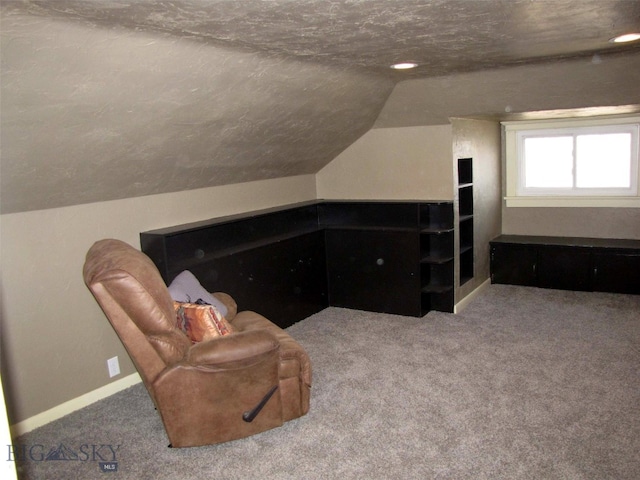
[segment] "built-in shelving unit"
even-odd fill
[[[279,207],[170,227],[141,233],[140,238],[142,251],[154,261],[167,285],[183,270],[190,270],[209,291],[223,291],[232,295],[242,308],[259,312],[283,328],[328,306],[324,233],[318,226],[318,202],[305,202],[297,204]]]
[[[347,201],[335,200],[303,203],[140,233],[142,250],[153,260],[168,284],[181,270],[189,269],[209,291],[225,291],[235,298],[242,309],[258,311],[284,328],[330,305],[335,306],[423,317],[429,310],[453,311],[454,269],[454,225],[453,202],[383,201]]]
[[[473,180],[473,162],[472,158],[460,158],[458,161],[458,224],[460,256],[459,263],[459,269],[460,285],[463,285],[474,277],[474,235]]]
[[[420,204],[419,210],[420,220],[420,253],[421,307],[424,315],[431,310],[436,310],[449,312],[453,311],[454,236],[454,228],[453,205],[450,201],[437,203]]]
[[[572,237],[558,237],[515,235],[502,235],[490,241],[491,279],[492,283],[532,286],[543,288],[584,291],[595,291],[630,294],[640,294],[640,240]]]

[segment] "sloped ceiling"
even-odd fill
[[[571,89],[547,102],[520,101],[506,106],[495,87],[484,96],[494,101],[460,103],[465,93],[482,98],[487,82],[473,82],[473,76],[492,72],[505,83],[513,70],[518,82],[527,82],[526,69],[548,65],[575,65],[616,63],[616,72],[624,72],[626,59],[638,59],[640,45],[617,46],[607,41],[616,34],[640,30],[640,2],[631,0],[424,0],[242,0],[136,0],[77,0],[33,1],[2,1],[2,143],[0,201],[2,214],[316,172],[372,127],[436,124],[449,116],[467,114],[484,115],[591,106],[622,107],[633,111],[640,102],[637,84],[608,73],[606,88],[617,93],[588,101],[589,90],[571,96]],[[398,61],[413,61],[421,65],[410,72],[391,71],[387,66]]]

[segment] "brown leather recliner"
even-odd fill
[[[189,447],[224,442],[249,436],[275,427],[306,414],[309,409],[311,378],[310,360],[304,349],[287,333],[259,314],[247,311],[238,313],[236,303],[228,294],[214,293],[228,308],[227,319],[233,326],[235,333],[194,344],[176,325],[176,316],[171,296],[155,265],[146,255],[122,241],[107,239],[96,242],[87,253],[83,271],[85,281],[127,350],[160,414],[172,447]]]

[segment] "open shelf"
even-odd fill
[[[459,244],[459,272],[460,286],[471,280],[474,276],[474,203],[473,180],[473,158],[460,158],[458,161],[458,222]]]
[[[459,187],[468,184],[473,184],[473,168],[472,170],[473,158],[459,158],[458,161],[458,181]]]
[[[423,256],[421,260],[421,263],[432,264],[444,264],[453,260],[455,258],[452,256],[446,256],[432,255],[428,254],[424,256]]]
[[[421,259],[420,268],[421,304],[423,313],[433,310],[453,312],[454,262],[455,255],[454,248],[454,236],[455,230],[453,204],[449,202],[440,202],[438,203],[422,204],[420,208],[420,247]]]

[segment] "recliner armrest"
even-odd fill
[[[271,354],[280,348],[278,340],[266,330],[255,330],[231,334],[193,345],[189,350],[185,358],[186,362],[193,366],[227,368],[232,366],[236,368],[251,365],[263,359],[265,355]]]
[[[226,293],[222,292],[213,292],[212,295],[222,302],[227,308],[227,313],[225,316],[226,320],[232,322],[236,315],[238,310],[237,305],[233,297]]]

